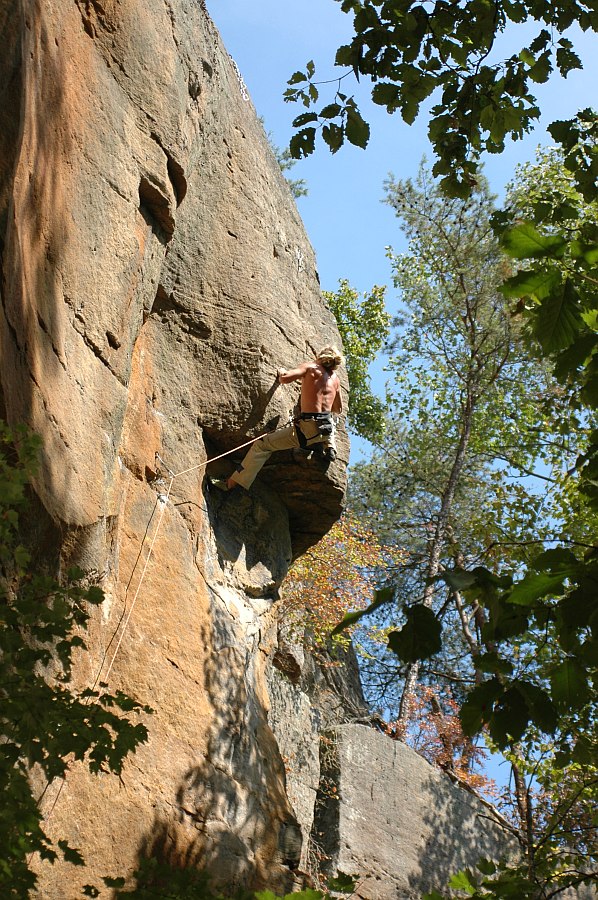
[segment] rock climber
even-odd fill
[[[211,483],[222,490],[230,490],[239,485],[246,489],[250,487],[261,469],[274,451],[302,448],[308,450],[314,449],[327,463],[336,459],[335,426],[334,414],[342,413],[342,401],[339,378],[336,371],[343,362],[343,356],[335,346],[327,345],[320,350],[313,361],[307,361],[290,370],[279,369],[276,376],[280,385],[301,380],[300,415],[286,426],[266,435],[253,443],[239,467],[228,479],[211,479]]]

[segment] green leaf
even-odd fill
[[[504,690],[499,680],[495,677],[475,687],[468,695],[460,710],[460,717],[465,735],[471,736],[478,733],[489,720],[493,712],[495,702]]]
[[[488,724],[491,737],[497,744],[502,749],[512,742],[520,739],[523,735],[530,719],[530,711],[524,697],[515,684],[505,690],[496,702],[494,710]]]
[[[553,353],[569,347],[584,324],[579,311],[579,299],[572,282],[568,279],[559,289],[546,298],[536,310],[534,316],[534,334],[546,353]]]
[[[394,589],[389,587],[374,590],[374,600],[369,606],[364,609],[347,613],[339,623],[334,628],[331,633],[331,636],[335,636],[345,630],[345,629],[354,625],[364,617],[370,614],[383,605],[390,603],[394,597]]]
[[[527,65],[529,66],[533,65],[535,61],[535,57],[527,48],[523,48],[518,55],[518,58]]]
[[[334,123],[323,125],[322,136],[325,142],[333,154],[344,144],[344,132],[341,126]]]
[[[545,83],[547,80],[552,70],[551,57],[550,51],[547,51],[541,55],[535,63],[529,70],[529,76],[535,83]]]
[[[530,682],[518,680],[514,685],[523,697],[527,705],[530,717],[542,732],[550,734],[554,733],[558,723],[558,714],[555,706],[547,692],[538,686]]]
[[[541,552],[533,559],[533,568],[539,572],[547,571],[554,572],[563,573],[570,577],[574,577],[577,573],[579,569],[579,562],[576,556],[569,549],[562,547],[555,547]]]
[[[306,74],[298,71],[296,71],[286,83],[290,85],[295,85],[308,80]]]
[[[382,82],[376,84],[372,90],[372,99],[376,104],[385,106],[390,114],[399,108],[401,93],[399,86],[395,84]]]
[[[472,895],[475,893],[476,889],[475,885],[472,880],[472,874],[467,870],[463,870],[451,876],[448,883],[451,888],[455,890],[460,890]]]
[[[357,110],[352,108],[347,108],[347,119],[345,127],[345,133],[348,140],[354,145],[364,149],[368,144],[370,133],[370,125],[365,121]]]
[[[311,112],[301,114],[294,119],[292,123],[293,127],[301,127],[311,122],[317,121],[318,117],[317,113],[313,112]]]
[[[496,865],[491,859],[481,858],[478,862],[476,868],[483,874],[487,876],[491,876],[495,874],[497,870]]]
[[[406,662],[414,662],[421,659],[426,659],[439,652],[442,648],[441,634],[442,626],[432,610],[420,604],[405,609],[407,621],[400,630],[391,632],[388,637],[388,648],[402,660]]]
[[[520,259],[550,257],[555,258],[561,258],[566,248],[566,240],[560,235],[543,235],[529,222],[524,222],[506,231],[502,237],[502,243],[507,253],[514,258]]]
[[[598,331],[598,309],[592,309],[590,310],[581,311],[580,315],[585,324],[593,331]]]
[[[508,299],[532,295],[541,300],[557,288],[561,281],[561,276],[556,268],[521,271],[514,276],[510,278],[500,286],[501,293]]]
[[[503,658],[495,651],[490,651],[476,657],[475,662],[476,668],[485,673],[490,674],[496,674],[511,675],[513,671],[513,664],[508,660]]]
[[[359,879],[359,875],[348,875],[339,871],[336,876],[328,879],[327,884],[328,890],[344,893],[353,893],[356,887],[356,883]]]
[[[556,55],[556,59],[557,67],[564,77],[572,70],[582,68],[582,64],[580,58],[569,46],[562,46],[557,48]],[[563,44],[563,41],[559,41],[559,44]]]
[[[566,576],[562,573],[552,574],[542,572],[528,574],[519,582],[513,587],[509,597],[510,602],[519,605],[526,606],[530,606],[537,600],[544,597],[562,593],[564,577]]]
[[[289,144],[289,148],[292,158],[297,159],[311,155],[314,151],[315,141],[315,128],[311,127],[302,130],[292,137]]]
[[[594,245],[590,246],[586,246],[583,250],[583,258],[586,263],[591,266],[598,264],[598,246]]]
[[[319,116],[321,118],[334,118],[338,116],[341,112],[341,108],[340,104],[336,103],[331,103],[326,106],[320,111]]]
[[[476,576],[473,572],[458,568],[443,572],[439,578],[445,581],[453,591],[461,591],[466,590],[474,586],[477,582]]]
[[[284,900],[322,900],[326,895],[321,891],[307,888],[297,892],[295,892],[285,895]]]
[[[556,703],[571,708],[578,708],[586,702],[590,694],[585,669],[574,659],[566,659],[551,672],[550,679],[553,699]]]

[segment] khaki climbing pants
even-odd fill
[[[246,489],[250,487],[260,470],[275,451],[300,448],[310,449],[312,446],[319,445],[336,450],[334,419],[332,433],[328,435],[321,435],[315,420],[311,419],[300,419],[295,422],[265,436],[251,446],[240,466],[231,476],[233,480]],[[301,430],[303,441],[297,436],[297,428]]]

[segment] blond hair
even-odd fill
[[[327,345],[318,352],[316,356],[316,362],[320,363],[325,368],[333,371],[344,363],[344,358],[336,346],[332,345]]]

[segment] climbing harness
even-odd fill
[[[293,420],[296,428],[296,433],[301,449],[310,449],[312,445],[324,443],[328,444],[333,438],[335,430],[335,423],[331,412],[325,412],[321,413],[301,413]],[[301,422],[312,422],[312,427],[307,429],[307,434],[303,429]]]

